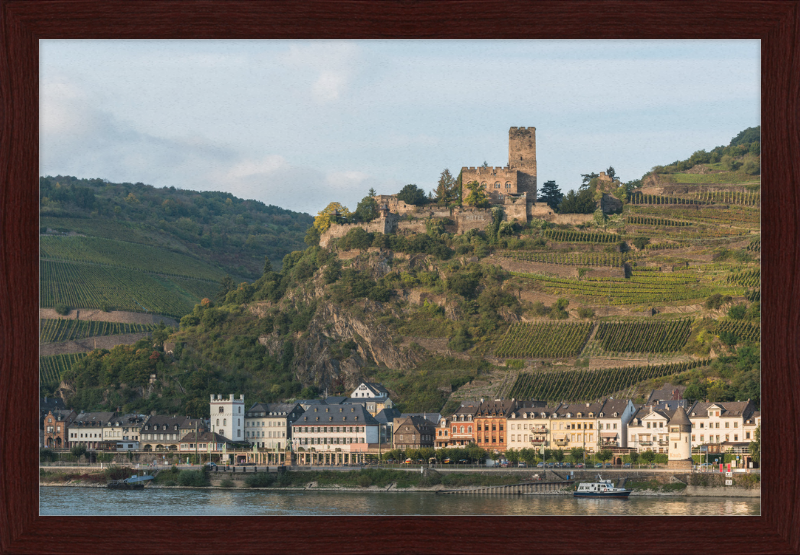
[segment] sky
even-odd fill
[[[508,165],[508,127],[536,127],[538,184],[554,179],[563,192],[577,188],[583,175],[613,166],[623,181],[639,178],[654,166],[689,157],[695,151],[726,144],[740,131],[760,124],[760,40],[603,41],[519,40],[413,41],[41,40],[40,45],[40,174],[84,177],[205,191],[219,191],[314,215],[335,200],[353,209],[372,187],[380,194],[394,194],[409,182],[431,192],[446,167],[456,176],[462,166]]]

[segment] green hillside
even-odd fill
[[[97,179],[80,179],[69,176],[40,178],[40,306],[107,309],[157,313],[180,318],[202,299],[217,294],[222,279],[229,275],[234,283],[257,278],[263,271],[265,258],[278,268],[285,254],[304,246],[303,237],[312,220],[310,216],[216,192],[199,192],[129,183],[116,184]]]
[[[750,130],[727,145],[666,166],[657,166],[640,180],[611,188],[623,203],[616,214],[597,213],[587,224],[565,225],[535,219],[526,223],[496,221],[485,229],[454,235],[430,220],[417,235],[385,235],[354,228],[325,248],[312,246],[290,253],[252,282],[231,288],[225,297],[194,306],[169,338],[175,349],[169,355],[146,341],[88,355],[63,372],[62,379],[76,392],[68,395],[67,405],[84,410],[123,406],[125,411],[175,410],[195,416],[207,416],[209,393],[245,392],[249,399],[266,402],[346,393],[364,379],[383,383],[401,411],[449,411],[464,399],[502,398],[587,401],[610,395],[640,399],[647,389],[668,382],[688,385],[687,396],[718,401],[749,398],[760,404],[760,189],[754,164],[761,159],[756,133]],[[155,373],[157,395],[144,398],[137,391]],[[678,182],[679,175],[715,175],[714,181]],[[596,177],[589,184],[590,195],[599,195]],[[71,251],[89,257],[89,244]],[[746,172],[750,181],[741,181],[737,172]]]

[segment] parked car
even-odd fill
[[[563,466],[561,462],[558,462],[554,463],[554,468],[562,468]]]
[[[524,462],[519,462],[517,466],[521,468],[527,468],[527,464]]]
[[[396,462],[392,459],[387,459],[386,462],[389,463],[393,463]]]
[[[461,464],[469,464],[469,461],[466,459],[462,459],[458,461]]]
[[[565,468],[572,468],[572,464],[569,462],[565,462],[563,466]]]
[[[545,467],[545,463],[544,462],[540,462],[535,466],[538,468],[543,468]]]
[[[554,468],[554,463],[547,463],[546,467],[549,468]]]
[[[214,470],[217,468],[217,464],[213,462],[208,462],[204,465],[207,467]]]
[[[585,468],[585,465],[582,463],[577,463],[575,466],[576,469],[581,468]]]
[[[596,468],[601,468],[603,467],[602,463],[597,463],[593,466]]]
[[[504,468],[508,468],[509,467],[509,463],[508,461],[504,461],[500,463],[500,466]]]
[[[606,463],[605,466],[605,468],[612,468],[612,463]]]
[[[631,468],[631,463],[624,463],[623,466],[623,468]]]

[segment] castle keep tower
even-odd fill
[[[536,127],[511,127],[509,131],[509,169],[517,171],[517,193],[526,192],[530,202],[535,202],[537,190],[536,134]]]
[[[503,204],[505,197],[509,195],[525,195],[526,203],[535,203],[537,191],[537,176],[535,127],[511,127],[509,131],[509,164],[504,167],[462,167],[462,186],[473,181],[478,181],[486,191],[492,202]]]

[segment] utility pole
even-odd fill
[[[197,463],[198,457],[198,423],[196,420],[195,425],[195,460]]]

